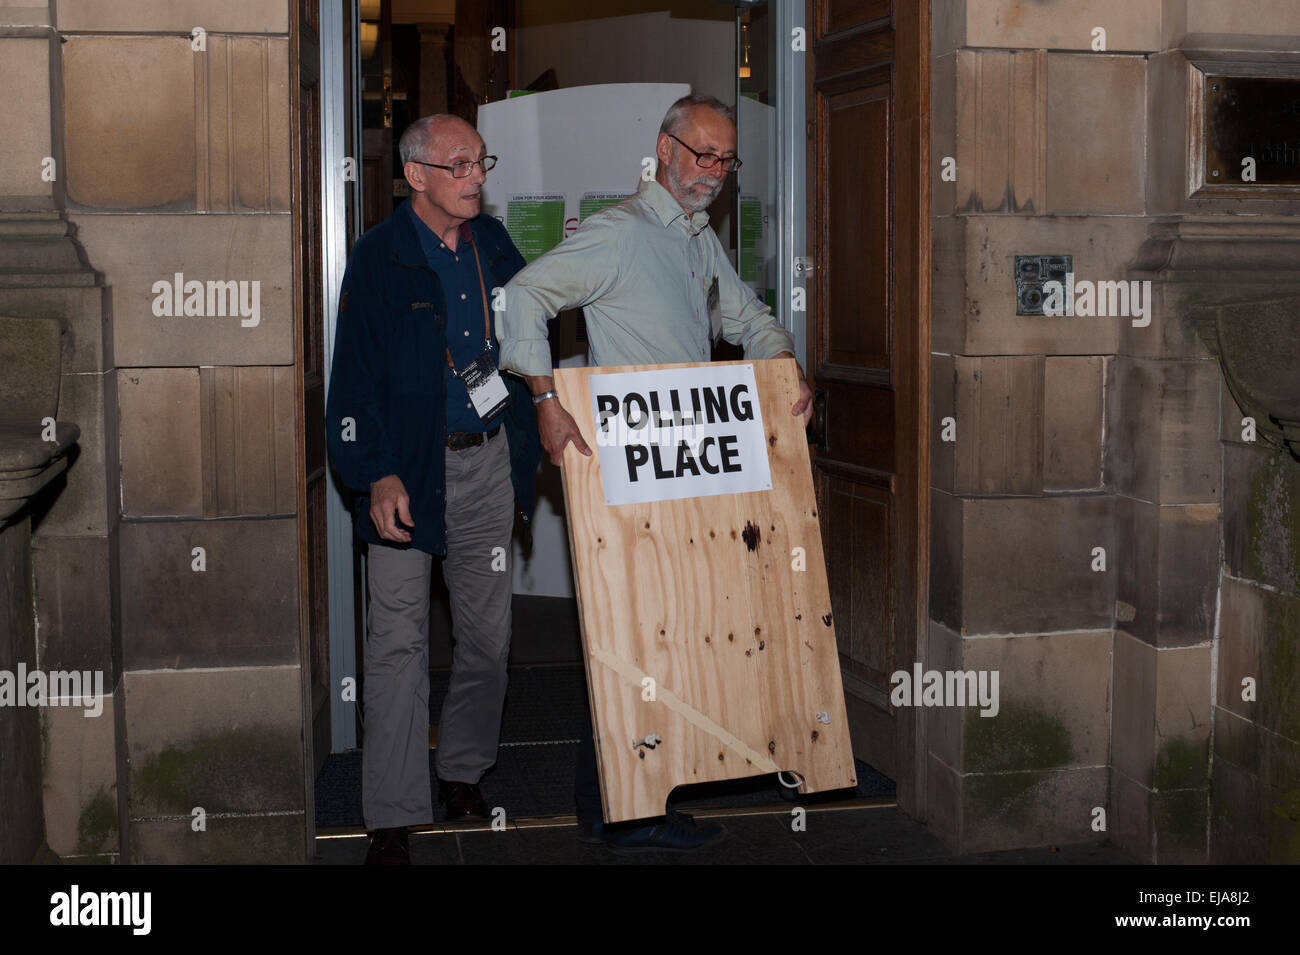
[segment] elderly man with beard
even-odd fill
[[[708,362],[716,337],[743,346],[746,359],[793,357],[794,339],[734,271],[704,211],[719,194],[726,176],[739,167],[733,111],[713,97],[691,95],[674,102],[663,119],[656,145],[658,166],[654,180],[641,183],[636,195],[585,220],[573,235],[517,273],[506,287],[506,308],[499,323],[502,368],[522,374],[533,395],[542,447],[556,465],[570,440],[583,455],[591,453],[570,413],[561,406],[553,386],[547,320],[564,309],[583,307],[592,364],[600,366]],[[662,824],[603,827],[594,748],[589,722],[580,747],[575,787],[577,813],[583,840],[621,848],[696,849],[722,837],[720,825],[698,826],[686,815],[670,811]],[[800,370],[800,396],[791,413],[811,417],[812,396]]]

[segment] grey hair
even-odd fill
[[[407,127],[399,141],[399,153],[403,164],[412,161],[430,161],[432,151],[442,133],[442,126],[464,121],[453,114],[433,114],[416,120]]]
[[[432,137],[432,129],[438,117],[434,114],[416,120],[407,127],[400,137],[399,144],[400,157],[403,164],[413,161],[427,161],[429,157],[429,149]]]
[[[701,94],[690,94],[679,99],[671,105],[663,119],[659,132],[665,134],[676,134],[684,123],[690,110],[698,106],[703,106],[712,109],[735,124],[735,110],[713,96]]]

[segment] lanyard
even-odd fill
[[[479,259],[476,246],[471,232],[470,241],[474,256],[482,300],[483,308],[485,336],[485,349],[490,351],[491,343],[491,328],[484,283]],[[453,374],[458,374],[455,367],[449,348],[446,348],[446,361]]]

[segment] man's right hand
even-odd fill
[[[409,543],[411,539],[409,532],[399,527],[394,519],[394,511],[401,523],[409,527],[415,526],[409,511],[409,498],[401,479],[394,474],[373,482],[370,489],[370,509],[369,514],[381,538],[396,542]]]
[[[549,456],[552,463],[558,466],[562,461],[565,446],[571,441],[578,450],[585,455],[590,456],[592,452],[584,440],[574,419],[560,404],[558,398],[549,398],[537,405],[538,428],[541,444]]]

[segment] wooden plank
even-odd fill
[[[850,787],[856,783],[809,457],[802,420],[789,413],[799,393],[793,360],[752,361],[768,444],[773,490],[609,507],[604,502],[598,453],[586,458],[569,445],[561,467],[606,822],[661,816],[673,787],[789,770],[803,777],[802,793]],[[555,386],[591,448],[597,447],[588,381],[590,375],[700,366],[667,365],[555,369]],[[663,740],[652,749],[632,745],[652,732]],[[802,571],[794,568],[793,548],[803,548]],[[654,700],[647,700],[646,677],[654,681]]]

